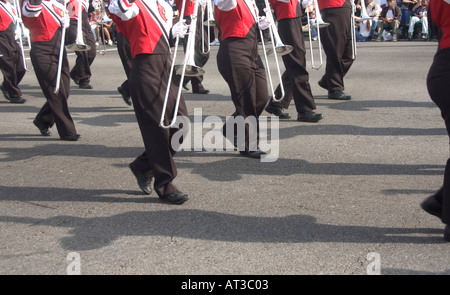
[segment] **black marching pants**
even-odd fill
[[[89,23],[87,12],[83,10],[82,19],[82,29],[83,41],[85,44],[90,46],[90,49],[86,51],[75,51],[77,56],[75,64],[70,72],[70,77],[76,80],[78,80],[80,85],[85,85],[90,83],[90,79],[92,74],[90,67],[94,60],[96,56],[96,51],[95,38],[92,32],[91,27]],[[67,41],[66,45],[69,45],[75,43],[78,34],[77,29],[78,20],[71,20],[70,25],[67,31]]]
[[[56,84],[57,72],[59,57],[61,34],[61,29],[54,36],[52,40],[47,42],[36,41],[32,43],[30,54],[31,59],[36,76],[40,86],[47,100],[47,101],[36,116],[36,120],[51,128],[55,123],[60,137],[65,137],[73,135],[77,133],[73,120],[69,112],[68,104],[68,100],[70,88],[69,65],[65,49],[63,52],[60,87],[58,93],[54,93]]]
[[[133,60],[129,80],[132,100],[138,124],[142,135],[145,148],[145,152],[141,155],[137,157],[133,163],[136,169],[145,174],[150,178],[154,177],[154,188],[159,196],[180,192],[172,182],[178,173],[173,158],[175,152],[171,145],[172,135],[180,129],[174,128],[166,129],[159,126],[171,65],[171,55],[149,54],[137,54]],[[167,105],[167,110],[164,123],[168,126],[173,116],[178,89],[179,79],[175,76],[170,86],[170,93]],[[178,112],[178,116],[187,116],[187,108],[181,95]]]
[[[351,6],[347,0],[342,7],[334,8],[328,8],[321,10],[321,15],[324,22],[330,23],[330,25],[324,28],[320,29],[321,40],[326,57],[326,69],[325,74],[322,79],[328,87],[329,92],[344,91],[344,78],[353,63],[352,54],[351,27],[351,17],[352,13]]]
[[[19,44],[15,40],[15,31],[10,27],[5,31],[0,32],[0,54],[3,54],[0,58],[0,68],[3,74],[4,79],[2,84],[4,88],[8,93],[10,98],[21,97],[22,93],[18,86],[26,73],[23,63],[23,59]]]
[[[285,92],[285,96],[283,100],[279,102],[271,102],[272,105],[287,109],[293,97],[295,103],[296,109],[298,113],[315,110],[316,106],[312,93],[309,81],[309,74],[306,68],[306,52],[302,29],[301,18],[297,17],[298,18],[291,18],[283,19],[278,22],[278,30],[281,41],[286,45],[290,45],[294,47],[294,49],[290,54],[283,55],[282,59],[286,69],[282,76],[282,81]],[[282,94],[280,86],[275,89],[275,96],[277,99],[281,98]]]
[[[228,85],[231,93],[231,98],[234,104],[236,110],[233,115],[242,116],[244,119],[250,116],[254,116],[258,124],[258,119],[261,113],[263,112],[269,98],[267,88],[266,72],[264,66],[258,53],[258,43],[256,38],[240,38],[230,37],[221,41],[217,57],[218,70]],[[246,125],[246,130],[245,151],[250,151],[249,140],[248,125]],[[257,140],[259,140],[259,127],[256,125],[257,135]],[[242,151],[242,146],[239,150]]]
[[[450,88],[449,84],[450,78],[450,47],[437,51],[427,77],[427,86],[430,97],[440,109],[442,117],[445,123],[447,132],[450,138]],[[442,188],[436,193],[437,200],[443,205],[442,219],[443,223],[450,225],[450,157],[447,161],[445,168],[443,184]]]

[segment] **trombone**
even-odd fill
[[[351,27],[352,25],[351,32],[352,53],[352,59],[354,60],[355,59],[357,55],[356,42],[356,22],[361,22],[372,19],[373,18],[368,15],[366,8],[365,1],[361,0],[361,15],[362,16],[358,17],[355,16],[356,6],[354,2],[352,2],[352,6]]]
[[[17,12],[17,17],[18,27],[20,32],[18,35],[18,42],[20,47],[23,63],[23,65],[26,71],[30,71],[34,69],[32,67],[28,68],[27,64],[24,50],[23,45],[22,35],[24,31],[24,27],[21,14],[21,8],[18,0],[14,0],[14,4]],[[29,41],[28,39],[28,44],[32,44]]]
[[[210,35],[211,37],[210,29],[211,27],[216,25],[216,24],[213,13],[213,8],[211,2],[212,0],[206,0],[207,20],[203,20],[203,25],[207,27],[207,49],[206,51],[203,45],[202,50],[202,52],[205,54],[209,52],[210,52]],[[202,30],[202,43],[204,46],[204,39],[205,35],[204,30]],[[204,9],[202,9],[202,19],[204,19]]]
[[[312,8],[311,6],[306,8],[308,25],[309,40],[310,46],[310,54],[311,58],[312,68],[317,70],[320,69],[323,64],[322,46],[320,36],[320,29],[328,27],[330,24],[323,21],[320,12],[317,0],[314,0],[313,3]],[[317,29],[318,48],[319,52],[320,64],[317,66],[314,61],[314,56],[312,42],[312,31],[310,19],[310,12],[312,12],[312,9],[315,9],[315,21],[316,21],[315,25]]]
[[[267,74],[271,90],[272,96],[273,101],[278,102],[284,99],[285,94],[280,67],[278,59],[278,54],[282,56],[288,54],[293,50],[293,46],[289,45],[284,45],[281,40],[278,33],[277,27],[276,27],[268,0],[265,0],[265,7],[264,9],[269,26],[268,28],[270,33],[271,39],[276,42],[272,42],[272,50],[266,51],[263,34],[262,30],[260,28],[260,37],[262,41],[261,44],[262,44],[267,70]],[[276,99],[275,94],[272,78],[270,71],[268,59],[268,55],[273,52],[277,53],[274,56],[275,61],[278,75],[280,83],[279,83],[282,96],[278,99]]]
[[[63,58],[64,48],[66,29],[66,19],[67,11],[64,11],[64,14],[62,19],[62,23],[61,30],[62,30],[61,37],[60,47],[58,64],[56,82],[54,93],[58,94],[60,86],[61,73],[62,67]],[[63,4],[66,9],[67,6],[67,1],[69,0],[64,0]]]
[[[175,124],[178,111],[182,88],[181,84],[185,76],[189,76],[193,77],[202,75],[206,72],[202,68],[195,65],[194,56],[196,27],[198,10],[199,0],[195,0],[194,11],[193,15],[191,15],[191,22],[188,33],[188,40],[184,59],[182,63],[183,64],[175,65],[175,59],[176,59],[179,41],[179,36],[176,37],[174,51],[172,58],[172,66],[170,70],[162,111],[159,126],[166,129],[171,128]],[[173,117],[169,125],[165,125],[164,122],[166,111],[174,70],[177,75],[181,75],[180,79],[180,83],[177,94]],[[186,1],[191,1],[187,0],[183,2],[179,21],[183,21],[185,6]]]
[[[70,45],[67,45],[67,48],[76,51],[86,51],[90,50],[90,46],[85,44],[83,39],[82,22],[82,2],[80,2],[84,0],[78,0],[78,7],[77,28],[77,35],[75,43]]]

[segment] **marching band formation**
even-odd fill
[[[365,17],[355,18],[355,4],[350,0],[265,0],[264,16],[260,12],[254,0],[176,0],[171,4],[164,0],[104,0],[101,4],[116,25],[118,50],[127,78],[118,89],[126,103],[133,106],[144,144],[144,150],[129,166],[143,192],[149,195],[154,190],[163,201],[181,205],[190,198],[172,183],[177,174],[171,140],[180,127],[175,123],[177,116],[187,116],[187,108],[181,90],[191,84],[193,93],[204,94],[210,92],[202,86],[203,68],[209,58],[209,39],[204,36],[205,27],[211,23],[220,29],[220,45],[217,55],[217,68],[229,88],[235,109],[231,117],[257,118],[245,125],[245,140],[242,144],[236,140],[236,128],[226,121],[222,131],[244,157],[260,159],[266,154],[259,149],[258,118],[264,110],[282,119],[291,118],[285,111],[293,98],[298,115],[297,121],[318,122],[324,117],[317,113],[306,67],[306,53],[301,17],[307,11],[310,34],[309,13],[315,9],[320,53],[322,45],[326,56],[325,73],[317,83],[328,92],[328,99],[350,100],[351,96],[345,92],[344,79],[356,58],[355,21],[364,21]],[[30,57],[38,82],[47,101],[36,116],[33,122],[43,136],[51,136],[50,128],[55,124],[61,140],[77,141],[80,137],[77,132],[67,104],[71,78],[81,89],[90,89],[91,65],[95,58],[97,49],[89,21],[89,0],[20,0],[0,0],[0,65],[4,78],[1,88],[4,96],[12,103],[25,103],[19,85],[28,68],[23,51],[22,40],[16,41],[16,27],[20,25],[28,28],[31,38]],[[426,211],[443,218],[444,223],[449,224],[450,204],[450,177],[446,171],[444,185],[435,198],[422,205]],[[433,76],[444,71],[449,72],[448,50],[449,18],[440,12],[438,25],[447,30],[443,35],[444,46],[437,58],[446,60],[431,67]],[[442,109],[447,125],[448,99],[448,93],[437,89],[441,83],[429,78],[430,95]],[[279,75],[279,84],[274,88],[267,56],[273,53]],[[183,64],[175,65],[176,48],[182,39],[185,55]],[[431,0],[429,7],[449,11],[449,0]],[[75,65],[70,70],[65,47],[75,50],[77,56]],[[263,30],[269,30],[273,48],[266,51]],[[281,74],[277,56],[283,59],[285,72]],[[264,61],[259,55],[259,40],[263,47]],[[450,241],[450,229],[447,225],[444,237]],[[249,134],[256,129],[256,142]],[[174,17],[174,4],[178,10],[178,18]],[[316,69],[322,66],[322,55],[320,55],[320,66],[312,65]]]

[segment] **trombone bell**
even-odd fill
[[[195,65],[192,65],[186,64],[186,68],[184,74],[184,76],[192,77],[196,77],[201,76],[205,74],[205,72],[202,68]],[[176,65],[174,66],[176,74],[179,75],[181,75],[183,70],[183,66],[182,64],[180,65]]]
[[[329,26],[331,24],[327,23],[326,23],[322,21],[323,22],[318,22],[319,29],[325,28]]]
[[[76,44],[72,44],[65,46],[69,49],[76,51],[87,51],[91,49],[91,47],[90,46],[83,43],[74,43]]]
[[[280,45],[282,46],[277,46],[276,48],[276,52],[282,56],[288,54],[293,51],[293,46],[289,45]]]
[[[293,51],[293,47],[292,45],[288,45],[280,44],[275,47],[275,52],[281,56],[288,54]],[[267,48],[266,54],[269,55],[273,53],[273,49],[269,48],[268,50]]]

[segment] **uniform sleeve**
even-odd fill
[[[138,6],[134,3],[134,0],[131,4],[128,0],[112,0],[110,3],[109,7],[109,11],[124,21],[130,20],[131,19],[135,17],[139,14],[139,10]]]
[[[236,8],[237,4],[237,0],[215,0],[215,4],[218,8],[220,10],[225,11],[229,11],[235,8]]]
[[[42,8],[41,4],[37,5],[34,5],[30,4],[29,0],[25,0],[23,1],[22,10],[22,15],[28,17],[38,17],[40,14],[42,10]]]

